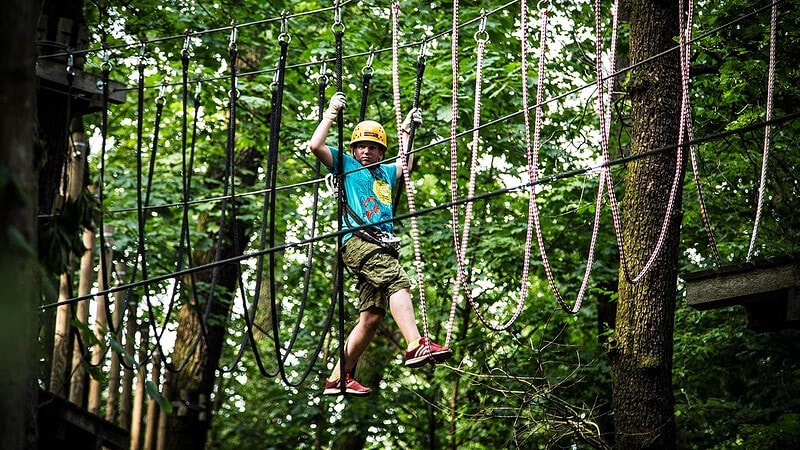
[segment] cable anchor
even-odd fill
[[[66,67],[65,69],[69,77],[74,77],[76,72],[75,73],[74,60],[74,56],[70,50],[68,54]]]
[[[279,42],[289,44],[291,41],[291,35],[288,34],[288,12],[284,9],[281,14],[281,31],[278,37]]]
[[[481,9],[481,15],[478,32],[477,30],[473,38],[477,41],[482,41],[486,44],[489,40],[489,35],[487,31],[486,32],[487,16],[485,10]]]
[[[156,99],[156,103],[159,105],[164,105],[166,101],[165,95],[167,86],[167,82],[163,81],[160,87],[159,92],[159,93]]]
[[[187,29],[186,31],[184,43],[181,53],[181,54],[184,59],[188,59],[189,57],[189,51],[191,42],[191,34],[190,30]]]
[[[341,9],[340,0],[336,0],[334,3],[334,22],[331,27],[331,28],[335,35],[337,32],[344,33],[345,27],[341,19]]]
[[[420,46],[420,50],[418,56],[418,61],[424,61],[427,49],[428,41],[427,37],[424,37]]]
[[[375,49],[373,45],[371,45],[369,50],[369,54],[368,59],[366,65],[362,68],[361,75],[370,75],[374,74],[374,68],[372,67],[374,59],[375,53]]]
[[[236,24],[234,20],[231,23],[231,35],[230,37],[228,49],[232,52],[237,50],[237,43],[238,29]]]

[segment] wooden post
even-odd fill
[[[70,329],[69,324],[71,317],[71,311],[69,305],[62,305],[57,307],[53,354],[49,387],[49,391],[58,396],[66,397],[66,378],[68,370],[67,359],[68,361]],[[66,301],[69,297],[69,276],[65,273],[60,276],[59,291],[58,302]]]
[[[50,382],[50,391],[57,395],[67,398],[69,394],[67,390],[67,382],[70,371],[69,361],[71,333],[70,321],[72,317],[71,306],[66,304],[57,307],[54,348]],[[72,139],[69,140],[69,152],[66,170],[67,175],[66,184],[62,186],[63,197],[54,202],[55,208],[52,212],[56,214],[60,213],[65,199],[76,199],[84,188],[83,181],[85,162],[85,155],[87,147],[81,118],[75,118],[71,123]],[[71,290],[72,256],[70,256],[68,272],[60,276],[59,302],[65,301],[71,297]]]
[[[123,299],[123,306],[125,309],[125,341],[124,345],[126,356],[134,358],[137,320],[137,303],[131,298],[132,294],[129,289],[128,291],[120,291],[120,295]],[[130,430],[132,417],[133,387],[133,382],[134,374],[133,369],[129,368],[131,361],[123,368],[122,383],[122,395],[120,407],[119,423],[125,430]],[[122,285],[127,282],[126,264],[119,260],[116,265],[117,278]]]
[[[156,450],[157,446],[157,436],[160,408],[156,400],[151,398],[147,402],[147,412],[146,427],[144,443],[144,450]],[[160,350],[156,349],[153,354],[153,369],[151,375],[151,381],[156,386],[160,386],[161,358]]]
[[[121,377],[120,375],[121,371],[120,354],[111,348],[110,353],[110,361],[106,407],[106,420],[117,424],[117,416],[119,409]],[[116,335],[112,335],[112,339],[117,339],[121,341],[122,334],[121,329],[123,313],[123,292],[117,291],[114,295],[114,307],[112,321]],[[114,234],[114,228],[110,226],[106,226],[106,230],[109,254],[113,255]],[[115,282],[118,287],[121,283],[118,277]],[[111,265],[111,261],[109,261],[109,268]],[[111,271],[109,271],[109,278],[111,275]]]
[[[136,386],[132,408],[132,414],[130,428],[130,450],[142,450],[144,407],[146,392],[146,385],[147,365],[143,363],[147,356],[147,352],[149,337],[149,329],[146,324],[140,330],[140,341],[139,350],[137,356],[138,369],[136,373]]]
[[[71,376],[69,400],[78,405],[83,406],[85,402],[86,378],[86,371],[82,363],[84,356],[82,349],[78,342],[78,336],[75,336],[73,341],[72,360],[72,372]],[[95,232],[89,229],[85,229],[83,236],[83,243],[86,249],[81,259],[79,284],[78,291],[78,296],[83,296],[89,294],[93,281],[94,254],[95,242]],[[89,317],[89,300],[80,301],[76,306],[76,319],[82,323],[88,323]]]
[[[107,307],[107,296],[103,295],[97,296],[94,331],[98,343],[105,343],[105,335],[107,331],[108,319],[106,311]],[[102,399],[102,380],[91,379],[90,383],[88,405],[87,409],[92,413],[99,415]],[[96,366],[102,363],[104,356],[103,346],[98,344],[93,347],[92,356],[92,364]],[[110,274],[111,264],[113,253],[112,248],[113,242],[106,244],[105,268],[107,274]],[[104,268],[101,266],[98,271],[98,290],[103,291],[107,289],[106,281],[103,280],[102,271]],[[113,228],[106,227],[103,238],[106,239],[109,231],[113,236]]]

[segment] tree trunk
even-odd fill
[[[3,147],[0,153],[0,194],[4,211],[0,216],[0,283],[3,289],[0,299],[0,340],[4,345],[0,362],[0,434],[3,448],[10,450],[36,448],[36,356],[37,305],[36,254],[37,238],[35,233],[37,198],[34,156],[35,88],[34,59],[36,1],[12,0],[5,4],[3,19],[7,35],[0,45],[3,62],[0,68],[0,137]]]
[[[651,270],[637,283],[631,283],[622,270],[619,277],[619,296],[615,330],[610,357],[612,366],[616,449],[653,449],[676,448],[673,393],[671,379],[679,233],[681,218],[681,191],[678,185],[676,203],[670,216],[664,245]],[[625,182],[626,192],[621,206],[624,249],[632,278],[637,275],[654,250],[662,225],[676,166],[676,152],[671,151],[632,162],[628,166]],[[674,50],[632,70],[628,87],[631,103],[632,119],[631,156],[677,143],[678,136],[679,112],[679,75],[678,52]],[[630,18],[630,49],[632,66],[667,49],[674,47],[678,33],[678,3],[670,1],[633,0],[628,3]],[[681,182],[684,167],[679,167]]]
[[[211,398],[220,356],[227,329],[227,322],[238,283],[238,266],[234,263],[219,267],[216,287],[213,293],[200,291],[200,298],[192,298],[191,282],[201,286],[210,286],[214,274],[213,270],[194,273],[194,280],[187,276],[182,283],[186,301],[180,311],[175,347],[171,356],[171,362],[176,366],[188,362],[183,369],[170,375],[167,380],[164,394],[167,400],[180,405],[166,419],[166,431],[158,437],[163,448],[174,450],[204,448],[211,419],[206,399]],[[239,220],[234,224],[227,210],[221,258],[226,259],[241,255],[248,242],[255,224]],[[261,155],[254,149],[245,148],[237,153],[235,166],[237,170],[237,190],[246,189],[254,185]],[[216,258],[217,249],[215,245],[208,251],[196,251],[193,255],[194,266],[212,263]],[[225,177],[218,166],[211,165],[205,178],[209,180],[221,180]],[[211,320],[207,321],[205,340],[202,335],[201,321],[209,297],[211,301],[209,308]],[[203,228],[204,220],[200,219],[199,227]],[[200,339],[199,344],[193,349],[196,339]],[[239,243],[235,250],[233,243]]]

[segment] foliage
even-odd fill
[[[275,259],[274,299],[260,292],[254,340],[245,341],[248,317],[256,308],[255,283],[268,283],[254,256],[242,262],[244,294],[237,297],[220,373],[208,449],[334,447],[342,436],[367,429],[367,448],[523,448],[602,447],[612,430],[609,370],[605,355],[600,299],[613,305],[618,257],[608,204],[603,206],[596,261],[582,309],[574,316],[558,309],[535,242],[531,244],[531,275],[521,280],[528,223],[526,152],[520,81],[519,3],[461,1],[459,18],[463,24],[489,10],[485,29],[489,36],[484,71],[477,190],[470,241],[466,253],[472,295],[479,311],[495,326],[511,318],[524,281],[529,293],[519,318],[508,330],[494,333],[479,323],[465,300],[460,298],[452,330],[447,328],[456,264],[451,223],[449,150],[451,90],[450,3],[401,2],[399,68],[402,110],[410,108],[420,40],[427,40],[426,67],[420,98],[425,120],[415,139],[419,166],[412,174],[417,210],[431,209],[417,218],[424,264],[425,310],[429,334],[443,341],[451,330],[455,356],[447,365],[410,372],[401,363],[402,343],[389,319],[361,369],[377,368],[381,381],[371,400],[319,398],[323,380],[339,352],[337,315],[330,335],[324,326],[331,298],[336,223],[335,198],[322,187],[316,212],[312,202],[321,181],[305,143],[316,122],[320,59],[328,60],[326,76],[333,76],[332,13],[327,2],[245,2],[95,2],[86,8],[100,42],[111,48],[112,77],[130,85],[126,103],[110,109],[109,147],[104,162],[92,154],[92,175],[96,183],[103,163],[106,223],[114,225],[119,258],[135,263],[141,214],[144,218],[146,258],[150,278],[188,267],[188,248],[209,249],[214,243],[195,226],[201,221],[213,232],[223,210],[234,213],[225,195],[237,194],[237,218],[275,229],[275,245],[286,245]],[[762,448],[763,443],[797,441],[796,339],[744,332],[738,311],[696,312],[678,298],[674,375],[681,448]],[[600,155],[594,99],[594,16],[589,1],[558,5],[551,18],[544,90],[546,99],[539,170],[542,177],[580,170],[594,164]],[[694,44],[692,90],[695,136],[706,136],[763,120],[766,16],[761,12],[736,27],[723,27]],[[707,208],[725,264],[740,262],[746,254],[763,139],[759,130],[705,142],[697,147]],[[571,305],[583,278],[595,212],[596,172],[587,172],[537,186],[543,238],[560,292]],[[392,94],[390,2],[349,2],[343,7],[344,36],[343,88],[348,97],[344,130],[354,126],[359,105],[361,73],[373,48],[374,71],[367,112],[388,126],[390,143],[396,140]],[[270,116],[283,12],[289,13],[285,31],[291,36],[284,87],[274,223],[264,215],[265,192],[244,192],[200,176],[209,167],[225,167],[231,93],[238,92],[235,148],[256,148],[264,154],[265,167],[258,175],[265,188]],[[787,122],[775,128],[769,181],[757,256],[797,252],[797,153],[797,122]],[[775,117],[788,114],[797,103],[797,12],[782,14],[779,50],[787,60],[778,66]],[[471,130],[474,102],[476,21],[463,26],[459,39],[458,130]],[[688,271],[713,265],[691,180],[684,191],[683,268]],[[739,17],[744,1],[728,0],[697,15],[697,35]],[[624,155],[628,144],[624,91],[616,103],[611,153]],[[468,135],[458,138],[457,197],[464,198],[470,171]],[[148,306],[158,320],[168,321],[169,282],[149,284],[148,294],[163,301]],[[410,217],[396,224],[406,243],[400,256],[415,279]],[[529,69],[534,74],[538,55],[538,10],[529,17]],[[237,23],[237,84],[230,88],[230,21]],[[138,110],[137,64],[145,63],[143,109]],[[188,41],[189,85],[182,86],[181,56]],[[310,244],[298,244],[316,235],[329,237],[313,244],[312,267],[306,268]],[[270,238],[258,232],[247,251],[256,252]],[[163,109],[156,143],[155,116],[160,95]],[[194,108],[195,80],[200,80],[199,109]],[[150,192],[149,209],[138,210],[145,192]],[[99,68],[102,51],[87,60]],[[622,166],[613,168],[614,180],[622,180]],[[535,91],[535,77],[529,75],[529,96]],[[348,279],[345,292],[352,298],[353,281]],[[189,238],[180,240],[185,219]],[[285,358],[281,368],[276,357],[279,348]],[[462,225],[464,207],[456,208]],[[398,213],[409,212],[405,201]]]

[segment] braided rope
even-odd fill
[[[763,207],[766,185],[767,170],[771,137],[771,125],[765,125],[764,144],[760,177],[760,184],[758,192],[757,209],[746,260],[749,263],[752,259]],[[768,124],[772,118],[775,60],[775,50],[777,15],[777,3],[773,3],[771,11],[769,57],[767,95],[766,118]]]
[[[411,182],[406,149],[407,142],[401,131],[402,125],[402,112],[400,102],[398,63],[398,52],[399,2],[395,1],[392,6],[392,63],[393,99],[398,132],[399,158],[402,169],[409,211],[411,215],[411,233],[414,251],[418,290],[420,298],[420,310],[423,326],[423,336],[428,336],[428,325],[424,287],[423,265],[421,255],[417,217],[414,213],[416,209],[414,201],[414,188]],[[429,346],[428,340],[425,344]]]
[[[679,2],[679,13],[681,33],[680,38],[680,55],[682,96],[681,111],[681,126],[679,148],[682,144],[684,137],[690,143],[688,147],[694,182],[699,204],[702,222],[717,266],[721,266],[722,262],[712,227],[710,221],[701,183],[697,161],[696,148],[694,144],[693,123],[691,112],[689,88],[690,64],[690,46],[692,38],[694,1],[688,1],[688,9],[684,12],[684,2]]]
[[[450,147],[450,174],[451,200],[457,198],[457,132],[458,110],[458,74],[459,70],[458,57],[458,42],[459,4],[458,0],[454,0],[451,33],[451,110],[450,133],[449,141]],[[454,204],[450,209],[451,215],[451,227],[457,264],[456,279],[452,296],[448,320],[446,326],[445,348],[449,346],[451,340],[461,283],[465,282],[463,266],[463,253],[458,240],[458,217],[457,208]],[[471,208],[471,201],[467,206]],[[468,292],[466,286],[464,292]]]
[[[473,215],[473,201],[468,201],[465,206],[464,221],[460,245],[457,240],[458,232],[458,220],[455,206],[451,207],[454,248],[456,253],[457,269],[456,280],[451,300],[451,306],[446,331],[445,347],[448,347],[452,334],[456,311],[461,288],[463,283],[465,294],[476,313],[481,317],[475,305],[469,289],[466,285],[467,278],[465,272],[465,267],[467,263],[465,255],[469,239],[471,222]],[[475,34],[477,47],[476,70],[473,116],[473,129],[471,146],[470,173],[467,198],[474,197],[476,179],[477,155],[480,139],[480,120],[483,72],[485,46],[488,41],[488,33],[484,31],[485,22],[482,22],[480,30]],[[455,134],[452,127],[455,122],[451,118],[451,200],[454,204],[457,199],[457,184],[452,181],[457,171],[457,147],[455,143]],[[457,59],[455,59],[453,84],[455,92],[456,83]],[[457,57],[455,50],[452,56]]]
[[[673,214],[676,196],[680,184],[683,153],[680,149],[676,153],[676,162],[675,171],[664,216],[655,247],[649,258],[636,276],[631,277],[623,242],[619,209],[613,186],[613,181],[609,169],[604,170],[608,186],[607,189],[611,206],[613,219],[620,255],[620,265],[627,280],[633,284],[638,283],[649,271],[662,250],[666,237],[669,224],[669,218]],[[608,137],[610,126],[608,119],[610,115],[610,104],[605,106],[604,97],[603,79],[600,43],[601,39],[600,10],[600,0],[595,0],[596,45],[596,61],[598,85],[598,107],[600,114],[601,144],[603,148],[603,157],[605,161],[609,161],[608,148]],[[612,45],[609,63],[611,67],[610,73],[614,73],[617,20],[616,1],[612,7],[613,17]]]
[[[598,193],[595,208],[595,214],[592,234],[585,273],[575,302],[572,307],[567,306],[556,284],[545,246],[542,232],[539,211],[535,201],[535,189],[531,189],[530,213],[532,214],[538,244],[544,268],[549,285],[561,308],[566,312],[574,314],[579,310],[588,285],[589,276],[593,267],[595,250],[599,227],[602,202],[602,194],[604,187],[604,179],[601,175],[598,189]],[[545,43],[548,8],[544,8],[541,13],[542,19],[541,53],[539,63],[539,72],[537,80],[536,110],[535,115],[533,143],[533,149],[529,152],[533,162],[529,166],[529,175],[534,183],[537,179],[538,156],[541,145],[540,140],[541,132],[544,74]],[[527,143],[530,137],[526,136]]]

